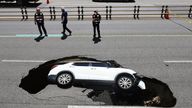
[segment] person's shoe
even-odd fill
[[[45,33],[45,37],[48,37],[47,33],[46,35]]]
[[[70,32],[69,35],[70,37],[72,34],[72,32]]]

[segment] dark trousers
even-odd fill
[[[98,37],[98,38],[102,37],[100,35],[100,27],[99,23],[93,23],[93,32],[94,32],[93,36],[95,39],[96,35],[96,31],[97,29]]]
[[[42,32],[41,28],[42,28],[45,35],[47,35],[47,32],[45,28],[44,24],[40,23],[36,24],[38,25],[38,29],[40,33],[41,37],[42,36]]]
[[[192,10],[190,11],[189,12],[188,17],[191,18],[192,18]]]
[[[73,32],[71,30],[67,28],[67,23],[63,23],[63,34],[65,34],[66,29],[69,33],[70,34]]]

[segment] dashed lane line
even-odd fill
[[[175,64],[180,63],[192,63],[192,60],[167,60],[163,62],[166,63],[177,63]]]
[[[10,63],[43,63],[47,61],[43,60],[1,60],[1,62]]]
[[[14,63],[43,63],[48,61],[46,60],[13,60],[3,59],[5,60],[1,60],[1,62]],[[192,63],[192,60],[164,60],[166,61],[162,61],[165,63]]]

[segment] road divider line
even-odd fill
[[[40,35],[36,34],[16,34],[16,37],[38,37]],[[62,37],[64,35],[62,34],[48,34],[48,37]]]
[[[147,107],[137,106],[90,106],[76,105],[68,105],[68,108],[145,108]],[[157,108],[155,107],[149,107],[152,108]]]
[[[192,63],[192,60],[166,60],[168,61],[164,61],[164,63]]]
[[[43,63],[47,61],[48,60],[8,60],[4,59],[6,60],[1,60],[1,62],[6,62],[19,63]],[[165,63],[192,63],[192,60],[164,60],[166,61],[162,61]]]
[[[0,35],[1,38],[13,38],[17,36],[9,35]]]
[[[15,63],[42,63],[47,61],[44,60],[1,60],[1,62]]]
[[[103,35],[103,37],[192,37],[192,34],[182,35],[177,35],[179,34],[173,35],[164,35],[166,34],[158,35],[157,34],[151,35],[153,34],[148,35],[144,34],[146,35],[139,35],[141,34],[137,35],[125,34],[119,34],[115,35],[105,34],[107,35]],[[38,34],[18,34],[14,35],[0,35],[0,38],[35,38],[39,36]],[[91,39],[92,35],[84,34],[86,35],[80,34],[81,35],[73,34],[74,35],[69,37],[72,38],[79,38],[84,37],[82,38],[86,37],[90,37]],[[59,38],[63,36],[62,34],[48,34],[48,39],[49,37],[54,38]]]
[[[158,34],[154,35],[156,34],[152,35],[153,34],[148,35],[144,34],[146,35],[138,35],[124,34],[125,35],[118,34],[116,35],[112,34],[114,35],[106,34],[108,35],[103,35],[103,37],[118,37],[116,36],[120,37],[118,36],[124,37],[128,36],[129,37],[157,37],[155,36],[160,37],[170,37],[168,36],[174,37],[187,36],[187,37],[190,36],[192,37],[192,33],[191,35],[177,35],[179,34],[171,35],[156,35]],[[37,37],[40,35],[36,34],[16,34],[16,37]],[[85,34],[85,35],[82,34],[78,35],[76,34],[70,37],[92,37],[92,35]],[[62,34],[48,34],[48,37],[61,37],[64,35]]]

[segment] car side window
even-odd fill
[[[89,63],[75,63],[72,65],[77,66],[89,66]]]
[[[92,63],[92,67],[108,67],[108,65],[104,63]]]

